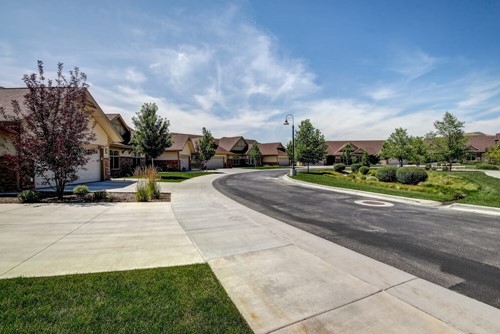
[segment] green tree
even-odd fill
[[[259,146],[259,142],[255,142],[252,146],[248,154],[252,158],[254,162],[254,165],[256,168],[258,159],[262,156]]]
[[[368,166],[369,168],[370,164],[370,159],[369,155],[367,151],[364,151],[362,156],[361,159],[361,164],[364,166]]]
[[[411,138],[408,134],[406,129],[401,128],[397,128],[394,132],[390,134],[389,138],[384,142],[381,153],[382,157],[397,159],[400,167],[404,166],[403,165],[403,161],[412,158],[412,147]]]
[[[411,136],[410,138],[411,152],[411,157],[410,159],[417,165],[419,165],[424,162],[428,159],[428,148],[426,143],[423,137],[415,136],[416,137]]]
[[[286,146],[286,150],[290,164],[291,164],[292,160],[297,161],[297,152],[295,152],[295,156],[294,159],[292,159],[293,155],[293,150],[292,141],[289,141]]]
[[[342,158],[343,162],[347,165],[351,165],[353,163],[353,159],[352,154],[353,148],[351,144],[349,143],[346,145],[345,145],[342,151]]]
[[[307,164],[307,171],[309,174],[309,166],[323,160],[327,153],[327,145],[323,134],[317,128],[316,130],[308,118],[307,120],[302,121],[295,135],[296,153],[299,161],[303,163]]]
[[[136,152],[147,155],[151,160],[153,166],[154,164],[153,160],[163,153],[165,149],[172,145],[172,139],[168,128],[170,124],[168,120],[163,118],[157,114],[158,108],[155,103],[144,103],[142,106],[140,111],[132,119],[135,129],[131,142],[134,146]]]
[[[217,146],[215,140],[212,135],[210,131],[203,127],[202,130],[202,136],[199,140],[197,144],[198,145],[197,150],[198,150],[200,159],[202,163],[203,168],[205,168],[205,163],[209,160],[215,155]]]
[[[488,148],[486,154],[485,152],[485,157],[491,162],[496,163],[500,163],[500,144],[497,144]]]
[[[452,171],[452,165],[454,160],[458,160],[464,157],[466,154],[468,139],[464,133],[464,122],[459,121],[453,114],[446,112],[442,120],[434,121],[435,132],[431,132],[426,135],[426,140],[429,146],[429,153],[436,159],[445,161],[449,163],[449,170]]]

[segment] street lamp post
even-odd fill
[[[295,146],[294,133],[295,135],[294,126],[294,118],[292,114],[288,114],[286,117],[284,124],[285,125],[289,125],[288,118],[291,118],[292,120],[292,167],[290,171],[290,176],[294,176],[296,175],[295,162]]]

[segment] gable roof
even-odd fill
[[[356,151],[359,149],[366,152],[371,155],[377,155],[381,151],[384,141],[385,140],[363,140],[359,141],[327,141],[327,147],[328,155],[342,155],[342,150],[347,144],[351,144]]]
[[[190,135],[186,134],[176,133],[171,133],[172,142],[172,146],[169,147],[164,150],[166,151],[182,151],[190,138]]]
[[[277,142],[273,143],[265,143],[259,144],[259,148],[262,155],[263,156],[276,156],[274,155],[283,156],[287,156],[287,153],[285,148],[281,143]]]
[[[123,139],[120,134],[116,131],[108,118],[102,110],[88,90],[86,90],[87,96],[87,107],[90,107],[92,112],[92,116],[103,129],[106,133],[112,142],[121,142]],[[21,109],[24,113],[28,111],[24,103],[24,96],[29,92],[29,88],[0,88],[0,107],[4,107],[7,115],[14,116],[12,105],[12,100],[18,100]],[[9,121],[4,116],[0,114],[0,121]]]
[[[241,140],[245,141],[243,140],[245,139],[241,136],[238,136],[234,137],[223,137],[218,140],[218,146],[222,148],[227,151],[232,151],[232,150],[237,143]]]
[[[494,145],[499,142],[500,142],[500,134],[494,135],[474,134],[476,135],[469,135],[468,137],[469,139],[468,144],[469,146],[474,148],[479,152],[486,152],[487,148]]]

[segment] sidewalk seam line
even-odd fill
[[[8,270],[0,274],[0,278],[1,277],[5,275],[21,265],[28,261],[36,256],[54,245],[60,241],[73,233],[89,223],[93,220],[99,217],[109,210],[115,206],[113,205],[108,208],[96,216],[83,223],[79,226],[73,230],[58,239],[39,251],[32,255]]]
[[[327,313],[352,304],[362,300],[366,299],[382,292],[384,292],[384,290],[379,290],[370,294],[352,301],[345,304],[343,304],[328,310],[319,312],[296,321],[294,321],[288,324],[271,330],[266,333],[272,333],[279,330],[296,324],[307,320]]]
[[[220,256],[210,259],[210,261],[222,258],[227,258],[231,257],[244,255],[247,254],[251,254],[263,251],[271,250],[288,247],[291,246],[297,246],[291,243],[288,243],[288,244],[266,248],[239,253],[230,255]]]

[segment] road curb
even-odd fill
[[[444,208],[452,210],[467,212],[474,213],[478,213],[487,215],[500,216],[500,208],[496,208],[473,205],[455,203],[445,207]]]
[[[292,179],[287,175],[284,175],[283,178],[286,181],[308,187],[332,191],[342,193],[350,194],[364,197],[375,198],[395,202],[413,205],[432,207],[441,207],[443,203],[435,201],[419,199],[407,198],[396,196],[369,192],[365,191],[342,188],[329,186],[320,185],[298,180]]]

